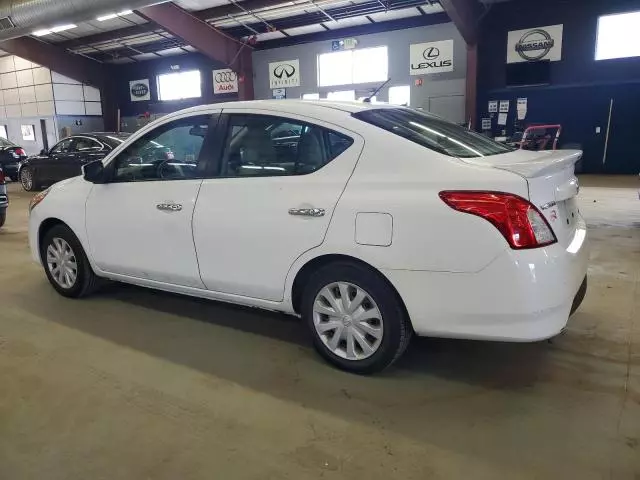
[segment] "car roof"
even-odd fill
[[[403,108],[398,106],[382,103],[374,103],[376,104],[352,101],[318,100],[308,100],[286,99],[284,100],[260,100],[242,101],[224,102],[193,107],[173,113],[195,113],[216,108],[252,109],[269,110],[276,112],[301,113],[314,113],[322,115],[328,109],[340,111],[347,113],[354,113],[366,110],[371,110],[385,108]]]

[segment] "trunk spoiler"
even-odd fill
[[[520,151],[491,157],[468,158],[460,159],[466,162],[480,166],[488,166],[509,171],[520,175],[526,178],[533,178],[564,170],[573,165],[581,159],[583,152],[579,150],[529,151],[524,151]]]

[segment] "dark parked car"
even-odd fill
[[[5,176],[14,181],[18,179],[18,171],[19,163],[27,158],[27,156],[23,148],[13,143],[6,139],[0,137],[0,167],[4,172]]]
[[[8,197],[6,187],[5,176],[3,172],[2,168],[0,168],[0,228],[4,225],[6,218],[6,212],[8,205]]]
[[[82,165],[103,158],[125,140],[131,134],[125,133],[116,133],[100,132],[74,135],[63,139],[48,152],[44,150],[37,156],[29,157],[21,163],[19,170],[20,182],[25,190],[32,191],[68,178],[80,175]]]

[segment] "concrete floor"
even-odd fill
[[[86,300],[65,300],[50,288],[40,267],[30,262],[26,241],[27,194],[10,185],[11,203],[8,224],[0,233],[0,480],[186,479],[438,479],[469,478],[640,479],[640,207],[637,178],[584,177],[581,207],[590,224],[593,250],[589,293],[565,334],[551,341],[534,344],[507,344],[426,339],[417,339],[401,362],[382,376],[364,378],[338,372],[325,364],[313,353],[302,325],[294,318],[117,285]]]

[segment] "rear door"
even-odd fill
[[[38,181],[45,183],[53,183],[61,180],[65,178],[65,173],[68,167],[68,163],[74,154],[73,148],[74,138],[69,137],[62,140],[52,148],[47,159],[44,157],[37,162],[35,167],[37,172]]]
[[[293,115],[274,115],[270,112],[224,109],[217,140],[221,153],[221,166],[215,177],[203,181],[194,215],[194,237],[202,279],[207,288],[214,291],[275,301],[282,301],[286,276],[291,266],[300,255],[323,242],[333,211],[354,169],[364,144],[361,137],[338,126]]]

